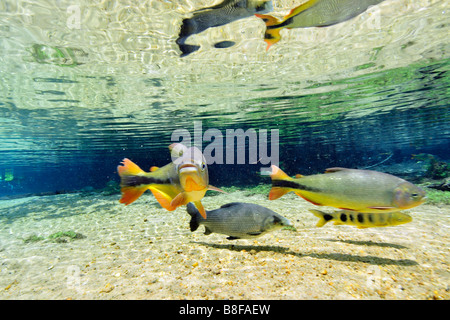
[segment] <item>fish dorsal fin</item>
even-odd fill
[[[351,169],[340,167],[335,167],[331,168],[327,168],[325,171],[325,173],[330,173],[342,171],[346,170],[350,170]]]
[[[234,203],[228,203],[221,206],[220,208],[226,208],[235,206],[241,204],[237,202],[232,202]]]
[[[159,167],[155,166],[153,166],[150,168],[150,172],[153,172],[159,169]]]
[[[302,12],[310,8],[316,4],[319,0],[310,0],[292,9],[287,16],[284,17],[283,20],[286,20],[301,13]]]
[[[296,174],[295,177],[296,178],[301,178],[304,176],[300,174]]]

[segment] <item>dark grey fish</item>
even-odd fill
[[[235,202],[223,205],[218,209],[207,211],[207,219],[203,218],[193,203],[188,203],[187,207],[187,211],[191,216],[190,227],[191,231],[196,231],[200,224],[205,226],[205,234],[218,233],[228,235],[228,240],[256,238],[274,230],[287,226],[292,226],[289,220],[269,209],[259,205],[246,203]]]
[[[190,36],[201,32],[209,28],[221,26],[230,23],[234,21],[252,16],[257,13],[264,13],[272,11],[272,3],[268,0],[225,0],[222,2],[214,6],[201,9],[194,12],[192,17],[183,20],[178,39],[176,41],[179,47],[182,52],[181,57],[183,57],[198,50],[201,47],[197,45],[190,45],[185,43],[186,39]]]

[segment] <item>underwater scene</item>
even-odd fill
[[[445,0],[288,0],[2,0],[0,10],[0,300],[33,299],[298,300],[309,299],[450,300],[450,3]]]

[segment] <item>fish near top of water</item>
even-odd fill
[[[148,189],[151,191],[161,206],[167,210],[172,211],[182,205],[193,202],[198,209],[201,215],[206,219],[206,212],[200,200],[203,198],[208,189],[223,192],[222,190],[209,185],[209,179],[206,161],[200,150],[195,147],[188,148],[182,144],[176,143],[169,146],[173,160],[172,162],[160,168],[156,167],[152,167],[148,173],[144,171],[130,160],[126,158],[122,161],[122,166],[119,165],[117,169],[121,179],[121,187],[122,197],[119,201],[127,205],[133,202],[137,199]]]
[[[339,211],[331,213],[327,213],[313,209],[309,209],[313,214],[320,219],[316,226],[321,227],[327,223],[327,222],[334,221],[334,225],[352,225],[361,229],[365,228],[382,227],[395,226],[411,222],[413,220],[411,216],[405,213],[399,212],[388,212],[366,213],[351,211]]]
[[[256,14],[256,16],[262,19],[266,25],[266,29],[264,37],[267,44],[267,50],[275,43],[281,40],[280,30],[284,28],[288,28],[327,27],[350,19],[360,14],[365,11],[371,6],[378,4],[384,0],[309,0],[291,10],[290,13],[280,20],[270,15],[266,15]]]
[[[206,220],[200,215],[198,211],[192,203],[187,204],[187,211],[191,216],[190,227],[191,231],[196,231],[200,224],[205,226],[205,234],[218,233],[228,235],[228,240],[253,238],[261,236],[267,233],[281,228],[287,226],[292,226],[289,220],[269,209],[259,205],[247,203],[242,203],[236,202],[223,205],[217,209],[207,212],[208,219]]]
[[[221,26],[243,18],[250,17],[256,13],[264,13],[272,11],[273,9],[271,0],[225,0],[220,3],[211,7],[204,8],[193,12],[193,16],[190,18],[184,19],[181,26],[179,36],[176,42],[182,52],[182,57],[198,50],[201,47],[197,45],[190,45],[185,43],[187,38],[192,35],[200,33],[209,28]]]
[[[272,188],[269,194],[269,199],[274,200],[292,191],[304,199],[316,205],[323,206],[329,206],[341,209],[362,212],[392,212],[412,208],[419,205],[424,202],[426,198],[425,193],[422,189],[407,181],[398,177],[385,173],[369,170],[350,169],[342,168],[331,168],[326,170],[324,174],[319,174],[307,176],[297,175],[296,178],[291,178],[279,168],[273,165],[271,177],[272,181]]]

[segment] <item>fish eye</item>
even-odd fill
[[[201,169],[203,172],[206,168],[206,163],[204,162],[202,162]]]

